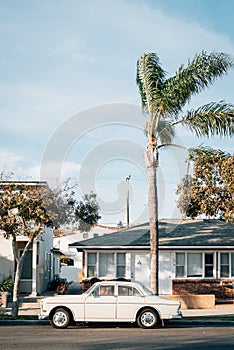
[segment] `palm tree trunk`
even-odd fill
[[[149,215],[150,237],[150,251],[151,277],[151,281],[150,283],[152,292],[158,294],[158,250],[158,203],[157,184],[156,171],[158,163],[158,154],[157,150],[154,146],[149,144],[146,151],[145,159],[147,171],[148,185],[148,203]]]

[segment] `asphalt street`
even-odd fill
[[[203,349],[233,349],[234,343],[233,339],[234,329],[234,325],[223,325],[219,323],[211,325],[189,325],[185,326],[172,324],[167,326],[149,330],[140,329],[134,325],[130,326],[122,325],[112,325],[107,327],[106,325],[98,325],[73,327],[63,330],[55,329],[48,325],[39,326],[31,325],[11,325],[0,327],[0,349],[9,350],[23,350],[27,347],[27,350],[43,350],[47,349],[54,350],[72,350],[76,349],[85,350],[138,349],[170,349],[179,350],[188,349],[192,350]]]

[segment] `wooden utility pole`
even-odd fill
[[[126,224],[128,228],[129,226],[129,183],[131,176],[130,174],[126,179]]]

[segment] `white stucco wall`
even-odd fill
[[[37,249],[35,250],[35,254],[38,254],[38,263],[37,267],[38,271],[37,278],[37,292],[40,293],[46,290],[47,288],[48,283],[53,279],[53,254],[51,250],[52,250],[53,246],[53,231],[51,228],[45,227],[44,231],[42,235],[36,239],[37,243]]]
[[[6,278],[13,275],[13,260],[14,262],[12,247],[12,243],[11,239],[5,239],[2,231],[0,231],[0,282],[5,278]]]
[[[68,282],[78,282],[79,274],[80,271],[81,273],[81,269],[77,267],[73,266],[62,266],[61,268],[60,277],[62,278],[66,278]]]
[[[94,226],[90,232],[82,232],[78,231],[69,233],[69,229],[64,231],[64,233],[59,236],[54,237],[53,243],[54,248],[59,249],[59,251],[70,258],[74,260],[74,266],[62,266],[59,275],[62,278],[67,278],[68,281],[72,281],[77,282],[79,278],[79,274],[81,273],[82,269],[82,253],[78,253],[76,248],[70,248],[69,245],[70,244],[80,241],[92,238],[96,235],[100,236],[111,233],[116,230],[115,229],[99,227],[100,226]]]

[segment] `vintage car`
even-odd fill
[[[92,286],[84,293],[80,295],[59,295],[42,299],[41,302],[41,311],[38,315],[39,319],[49,319],[53,327],[58,328],[65,328],[70,324],[74,323],[93,322],[136,322],[141,328],[153,328],[161,322],[163,324],[163,320],[179,319],[183,316],[180,310],[180,302],[171,300],[155,295],[143,285],[137,282],[111,281],[103,281],[96,283]]]

